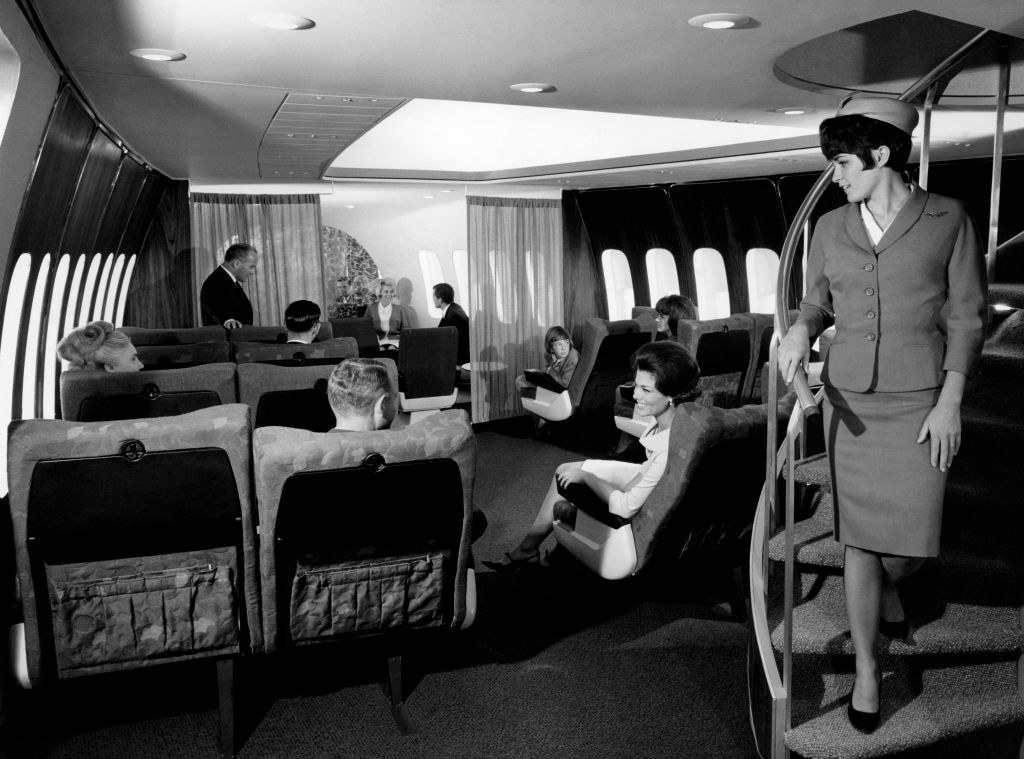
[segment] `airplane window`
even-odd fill
[[[717,250],[710,248],[699,248],[694,252],[693,263],[695,272],[697,293],[697,305],[701,318],[706,320],[728,317],[731,312],[726,273],[723,259]]]
[[[115,260],[106,292],[102,319],[106,321],[113,323],[116,303],[116,297],[121,280],[121,276],[124,264],[125,258],[124,254],[119,254]]]
[[[661,297],[680,293],[677,268],[674,257],[669,250],[661,248],[656,248],[648,251],[646,255],[646,264],[649,287],[650,302],[653,306]]]
[[[112,253],[105,257],[101,275],[97,286],[92,319],[95,320],[102,319],[104,312],[104,300],[107,293],[107,289],[114,256]]]
[[[764,248],[751,248],[746,255],[746,272],[750,307],[750,311],[758,313],[775,313],[775,300],[779,261],[778,255],[770,249]]]
[[[58,373],[56,349],[61,323],[61,308],[66,292],[65,286],[70,265],[70,255],[64,254],[59,259],[51,292],[50,303],[47,320],[46,338],[43,356],[43,374],[42,417],[50,419],[55,418],[56,392],[56,382]]]
[[[121,288],[119,293],[114,323],[117,327],[123,325],[124,314],[126,306],[126,300],[137,258],[135,253],[129,259],[123,275]]]
[[[80,295],[80,285],[87,258],[87,255],[81,255],[77,258],[71,281],[71,285],[68,291],[67,305],[65,312],[65,319],[63,327],[61,331],[61,336],[65,335],[73,329],[75,325],[75,318],[78,308],[78,302]]]
[[[460,302],[468,308],[469,279],[468,270],[468,255],[466,250],[455,250],[452,254],[453,261],[456,277],[456,301]]]
[[[434,306],[432,297],[434,285],[445,281],[440,263],[435,253],[429,250],[419,250],[419,257],[420,265],[428,307],[428,313],[431,318],[440,319],[442,315],[442,310]]]
[[[92,302],[95,291],[96,280],[102,259],[102,253],[95,253],[92,257],[86,276],[85,285],[81,294],[81,302],[77,324],[72,325],[72,329],[78,326],[84,326],[89,320],[89,308]]]
[[[632,309],[635,304],[631,275],[625,254],[621,250],[613,249],[608,249],[602,252],[602,266],[607,297],[610,320],[630,319],[632,313]]]
[[[0,31],[0,139],[3,136],[12,108],[20,72],[20,58],[5,36]]]
[[[47,281],[50,267],[50,254],[45,254],[41,262],[36,277],[34,291],[30,305],[29,319],[22,360],[22,405],[21,412],[22,418],[32,418],[37,416],[37,397],[36,380],[39,355],[39,341],[41,317],[45,297]]]
[[[0,339],[0,429],[6,430],[9,423],[13,417],[13,393],[15,370],[15,358],[21,325],[21,316],[31,268],[31,255],[24,252],[16,262],[10,277]],[[0,466],[0,496],[7,494],[7,466]],[[3,433],[0,437],[0,461],[6,462],[7,435]]]

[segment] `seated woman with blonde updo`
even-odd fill
[[[138,357],[130,338],[122,332],[115,330],[113,324],[103,321],[94,321],[67,334],[57,346],[57,353],[66,363],[65,369],[69,371],[100,368],[110,372],[135,372],[143,369],[143,363]]]

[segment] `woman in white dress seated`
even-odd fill
[[[591,460],[562,464],[557,469],[537,516],[522,541],[499,561],[483,561],[484,565],[496,571],[507,571],[539,560],[540,546],[552,531],[556,504],[564,499],[558,491],[577,483],[587,486],[597,498],[606,504],[609,512],[625,520],[632,518],[640,509],[663,475],[667,463],[669,438],[676,405],[696,398],[699,394],[699,368],[690,353],[678,343],[666,341],[643,345],[631,358],[631,366],[635,373],[634,397],[638,415],[649,419],[649,426],[639,439],[646,450],[646,459],[643,465],[619,461]]]

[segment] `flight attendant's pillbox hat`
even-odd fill
[[[890,124],[911,136],[918,122],[918,112],[913,105],[893,98],[863,95],[854,92],[842,102],[836,116],[860,115]]]

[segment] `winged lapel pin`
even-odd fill
[[[927,216],[934,218],[942,217],[948,213],[948,211],[938,211],[936,212],[926,212]]]

